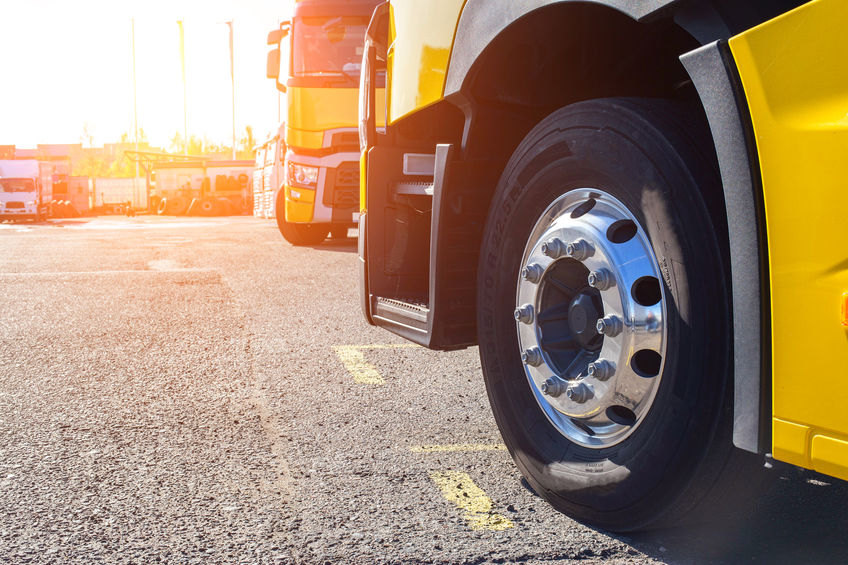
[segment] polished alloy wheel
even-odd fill
[[[572,441],[589,448],[605,448],[623,441],[643,422],[650,409],[661,380],[667,338],[665,293],[657,260],[643,227],[619,200],[600,190],[588,188],[569,191],[553,202],[541,216],[530,235],[524,251],[517,287],[515,317],[521,358],[530,387],[542,411],[558,431]]]

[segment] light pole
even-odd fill
[[[232,160],[236,160],[236,138],[235,115],[235,91],[234,68],[233,28],[233,20],[226,22],[229,28],[229,43],[230,65],[232,100]]]
[[[137,158],[139,149],[138,140],[137,98],[137,86],[136,63],[136,54],[135,35],[134,18],[131,19],[132,41],[133,78],[134,110],[134,141],[136,156]],[[135,166],[135,173],[133,181],[133,205],[136,206],[139,204],[135,202],[138,193],[136,185],[138,181],[139,173],[139,163],[136,157]]]
[[[184,154],[188,155],[187,117],[187,104],[186,81],[185,53],[183,20],[178,20],[180,44],[180,53],[182,73],[183,92],[184,112]]]

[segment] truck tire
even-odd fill
[[[731,321],[726,256],[726,231],[717,166],[704,127],[671,101],[614,98],[581,102],[559,109],[540,122],[521,142],[504,170],[489,211],[478,271],[478,325],[481,361],[490,404],[507,448],[531,487],[555,507],[577,519],[616,532],[658,527],[695,515],[720,497],[723,505],[742,500],[741,492],[758,492],[750,482],[762,461],[732,447]]]
[[[316,245],[322,242],[327,237],[330,227],[326,224],[304,224],[290,223],[285,220],[285,209],[284,190],[279,190],[275,205],[275,215],[278,228],[284,239],[293,245],[297,246]]]
[[[169,202],[167,197],[162,197],[158,202],[156,207],[156,211],[158,215],[165,215],[167,207]]]
[[[176,196],[167,199],[166,212],[164,214],[176,216],[183,215],[186,213],[189,203],[183,196]]]
[[[238,213],[233,203],[229,198],[225,197],[219,197],[216,199],[218,204],[220,215],[228,216],[232,215],[236,215]]]
[[[327,224],[306,224],[290,223],[283,220],[281,221],[278,216],[278,226],[283,237],[292,245],[299,246],[317,245],[326,239],[329,230]]]
[[[209,217],[219,215],[220,211],[220,207],[217,201],[212,197],[205,197],[201,198],[197,208],[198,213],[202,216]]]

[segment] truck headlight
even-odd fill
[[[316,167],[298,164],[290,161],[288,164],[288,180],[290,184],[296,184],[314,188],[317,184],[319,172],[319,168]]]
[[[36,205],[36,201],[29,201],[25,203],[27,207],[31,207]]]

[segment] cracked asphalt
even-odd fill
[[[217,218],[111,217],[0,225],[0,561],[12,563],[358,563],[844,563],[848,558],[848,489],[843,482],[778,467],[773,488],[753,511],[736,522],[619,536],[586,527],[556,512],[525,486],[505,449],[489,412],[476,349],[444,354],[410,346],[387,332],[366,325],[359,311],[354,237],[296,249],[282,240],[273,221],[245,217]]]

